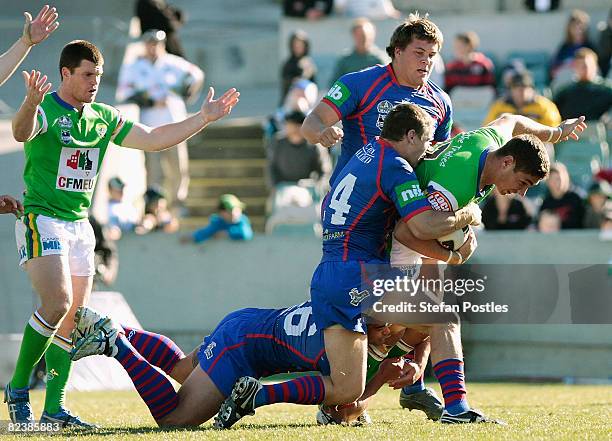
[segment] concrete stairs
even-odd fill
[[[186,204],[190,215],[183,219],[181,225],[184,230],[191,230],[206,225],[208,216],[217,211],[218,197],[225,193],[233,193],[248,205],[246,210],[256,231],[263,231],[265,220],[265,206],[269,192],[265,182],[266,158],[262,128],[259,120],[252,118],[233,119],[224,124],[210,126],[206,130],[189,141],[190,171],[191,180],[188,198]]]

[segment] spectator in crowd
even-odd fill
[[[315,223],[318,219],[316,207],[316,198],[324,193],[332,166],[328,150],[319,145],[313,145],[308,143],[301,133],[301,126],[305,118],[305,113],[294,111],[286,116],[284,133],[280,133],[271,140],[268,150],[268,174],[271,191],[268,210],[271,214],[266,224],[267,231],[271,231],[275,225],[283,223]]]
[[[597,229],[601,228],[605,220],[612,212],[612,190],[611,185],[604,181],[599,182],[595,181],[588,190],[587,204],[584,221],[584,228]]]
[[[94,232],[96,242],[94,250],[94,263],[95,269],[94,282],[94,289],[100,283],[106,286],[110,286],[115,282],[118,272],[119,263],[116,244],[114,240],[109,237],[108,230],[102,225],[90,213],[89,220]]]
[[[310,42],[307,34],[303,31],[297,30],[289,37],[289,49],[290,55],[283,65],[281,71],[281,86],[280,105],[282,106],[288,93],[296,78],[305,79],[310,81],[316,83],[316,77],[317,69],[313,59],[309,56],[310,48]]]
[[[169,53],[186,59],[184,50],[178,36],[178,31],[184,22],[184,16],[181,10],[175,7],[168,5],[165,0],[137,0],[136,7],[136,15],[140,21],[141,33],[144,34],[151,30],[160,30],[165,32],[166,36],[166,50]]]
[[[561,231],[561,219],[558,213],[554,210],[547,209],[541,211],[539,216],[537,229],[542,233],[555,233]]]
[[[518,230],[525,229],[532,223],[532,211],[524,197],[516,195],[501,195],[495,188],[492,198],[488,198],[482,208],[482,220],[486,230]]]
[[[305,18],[311,20],[316,20],[327,16],[332,12],[334,4],[334,0],[283,0],[283,12],[286,17]]]
[[[534,85],[532,77],[529,72],[520,72],[513,75],[509,81],[509,90],[507,94],[493,103],[483,123],[485,125],[501,116],[502,114],[507,113],[517,114],[526,116],[542,124],[555,127],[561,123],[561,117],[555,104],[544,96],[537,94]]]
[[[154,231],[162,231],[166,233],[173,233],[177,231],[179,227],[178,220],[169,212],[167,201],[163,192],[159,187],[154,186],[148,188],[144,195],[144,202],[145,204],[144,215],[140,225],[136,226],[135,231],[138,234],[145,234]]]
[[[5,214],[12,213],[19,218],[23,213],[24,209],[22,203],[18,200],[9,195],[0,195],[0,214]]]
[[[33,46],[45,40],[53,32],[58,28],[59,24],[57,21],[58,15],[56,8],[45,5],[33,20],[30,12],[24,12],[25,22],[22,35],[8,50],[0,55],[0,86],[9,78],[25,58]]]
[[[491,60],[481,53],[476,51],[479,44],[479,37],[474,31],[461,33],[456,36],[454,42],[454,51],[455,59],[447,63],[445,75],[445,88],[448,93],[456,86],[495,86],[494,66]]]
[[[585,47],[594,51],[595,47],[589,39],[588,34],[590,18],[588,14],[581,10],[573,10],[566,25],[565,40],[558,49],[552,60],[551,67],[551,78],[555,78],[561,69],[569,67],[578,50]]]
[[[601,23],[600,29],[598,49],[599,66],[602,77],[606,78],[609,72],[612,53],[612,9],[611,7],[606,22]]]
[[[118,177],[113,177],[108,182],[109,201],[108,204],[108,235],[111,240],[116,240],[120,239],[123,232],[133,231],[138,223],[138,212],[134,206],[123,201],[125,183]]]
[[[315,177],[316,181],[324,180],[331,170],[331,164],[328,151],[321,146],[309,144],[301,133],[301,126],[305,118],[305,113],[298,111],[293,111],[285,117],[285,130],[272,139],[269,149],[269,171],[270,181],[273,188],[282,183],[288,183],[297,184],[299,180]]]
[[[576,76],[575,81],[569,84],[557,92],[554,98],[554,101],[558,108],[563,119],[572,118],[584,115],[587,121],[596,120],[609,111],[612,106],[612,81],[603,79],[597,75],[597,56],[595,52],[587,48],[583,48],[576,51],[574,62],[574,68]]]
[[[141,110],[140,117],[141,122],[152,127],[181,120],[187,116],[185,100],[194,99],[202,86],[205,75],[200,68],[184,59],[166,52],[166,34],[160,30],[149,30],[141,36],[145,47],[145,54],[132,63],[121,67],[116,98],[121,101],[133,102],[139,105]],[[174,148],[158,153],[146,153],[147,186],[156,185],[166,189],[170,205],[175,214],[182,214],[189,184],[187,142],[182,142]]]
[[[247,241],[253,239],[253,232],[250,221],[247,215],[243,213],[245,205],[239,198],[232,194],[224,194],[219,198],[218,211],[210,216],[209,223],[206,227],[199,229],[187,236],[181,238],[181,243],[200,243],[214,237],[226,236],[233,240]]]
[[[365,17],[374,20],[397,19],[401,17],[401,12],[395,8],[391,0],[334,0],[334,6],[337,12],[344,14],[350,17]]]
[[[337,61],[332,79],[332,83],[346,73],[358,71],[370,66],[377,64],[386,64],[388,61],[388,57],[384,51],[377,47],[374,43],[376,35],[376,29],[374,24],[367,18],[358,18],[352,23],[351,32],[354,44],[352,52],[340,57]]]
[[[540,218],[543,211],[550,210],[558,215],[561,223],[561,229],[573,229],[582,228],[583,224],[585,209],[583,199],[578,193],[571,189],[571,183],[569,174],[564,164],[557,162],[551,165],[549,176],[547,180],[548,192],[545,197],[540,208]]]

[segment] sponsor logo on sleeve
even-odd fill
[[[452,207],[451,203],[447,197],[443,193],[439,191],[434,191],[429,193],[427,197],[428,200],[433,209],[437,211],[443,211],[445,212],[452,211]]]
[[[342,106],[348,99],[351,95],[349,90],[341,81],[336,81],[329,91],[326,97],[328,99],[338,107]]]
[[[417,180],[413,180],[402,184],[395,187],[395,191],[400,207],[404,207],[409,204],[413,203],[417,201],[425,198],[425,196],[421,189]]]

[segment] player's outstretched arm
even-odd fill
[[[47,76],[41,74],[41,72],[32,70],[30,73],[22,71],[26,87],[26,96],[18,111],[15,115],[12,121],[12,129],[14,138],[19,142],[24,142],[30,140],[37,132],[39,128],[37,117],[37,108],[43,100],[45,95],[51,88],[51,83],[47,83]]]
[[[303,123],[301,131],[303,135],[310,144],[320,144],[328,149],[341,140],[344,134],[341,128],[334,126],[339,120],[338,116],[334,110],[326,103],[320,102],[306,118]]]
[[[29,52],[32,46],[41,42],[47,38],[60,25],[57,21],[58,15],[55,8],[45,5],[33,20],[30,12],[24,12],[25,19],[25,23],[22,36],[4,54],[0,55],[0,85],[2,85],[14,72]]]
[[[208,94],[199,112],[179,122],[167,124],[153,128],[136,122],[121,144],[125,147],[129,147],[147,151],[160,151],[174,146],[190,138],[202,130],[211,123],[228,115],[239,100],[240,93],[234,88],[228,89],[219,99],[214,99],[214,89],[210,86]]]
[[[19,217],[23,214],[24,208],[20,201],[8,195],[0,195],[0,214],[6,214],[11,213],[15,214],[15,216]]]
[[[510,114],[504,114],[497,119],[491,122],[488,126],[495,127],[505,133],[507,137],[516,136],[523,134],[530,134],[535,136],[544,142],[558,143],[570,139],[578,140],[581,132],[587,127],[584,115],[578,118],[563,120],[559,126],[553,127],[541,124],[525,116]]]

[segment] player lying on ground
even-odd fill
[[[310,301],[285,309],[263,309],[249,308],[233,312],[224,318],[210,335],[205,338],[200,348],[187,356],[167,337],[132,328],[118,326],[109,319],[86,307],[80,308],[77,313],[73,339],[75,344],[72,354],[74,361],[89,355],[102,354],[114,357],[125,369],[155,420],[161,426],[187,427],[200,425],[217,414],[223,401],[229,396],[235,383],[243,376],[260,377],[289,372],[317,371],[324,375],[329,374],[329,365],[325,351],[322,332],[315,326]],[[405,327],[373,326],[368,329],[369,343],[379,355],[384,353],[403,336]],[[320,375],[299,379],[293,384],[297,391],[290,391],[279,385],[266,385],[262,393],[285,395],[295,392],[305,398],[309,394],[322,394]],[[402,376],[415,377],[413,371],[421,367],[408,365],[394,370],[395,380]],[[177,394],[168,379],[152,366],[158,367],[182,385]],[[424,334],[418,342],[414,333],[410,341],[416,345],[424,340]],[[372,364],[372,374],[376,370]]]
[[[457,135],[452,140],[438,144],[433,152],[426,155],[415,170],[423,193],[414,197],[411,202],[426,198],[435,210],[453,212],[474,202],[479,203],[496,187],[503,194],[525,194],[528,188],[535,185],[548,174],[550,163],[543,141],[559,142],[570,138],[577,139],[586,126],[583,118],[565,120],[557,127],[549,127],[519,115],[504,115],[483,128]],[[432,360],[433,370],[440,383],[445,401],[445,411],[441,420],[455,420],[467,423],[478,416],[470,413],[466,393],[459,323],[450,323],[446,326],[435,325],[431,330]],[[421,255],[432,256],[432,249],[438,250],[439,244],[435,241],[423,241],[416,238],[407,228],[395,228],[391,259],[392,265],[419,266],[421,262]],[[446,251],[451,259],[453,251]],[[444,261],[444,257],[437,259]]]

